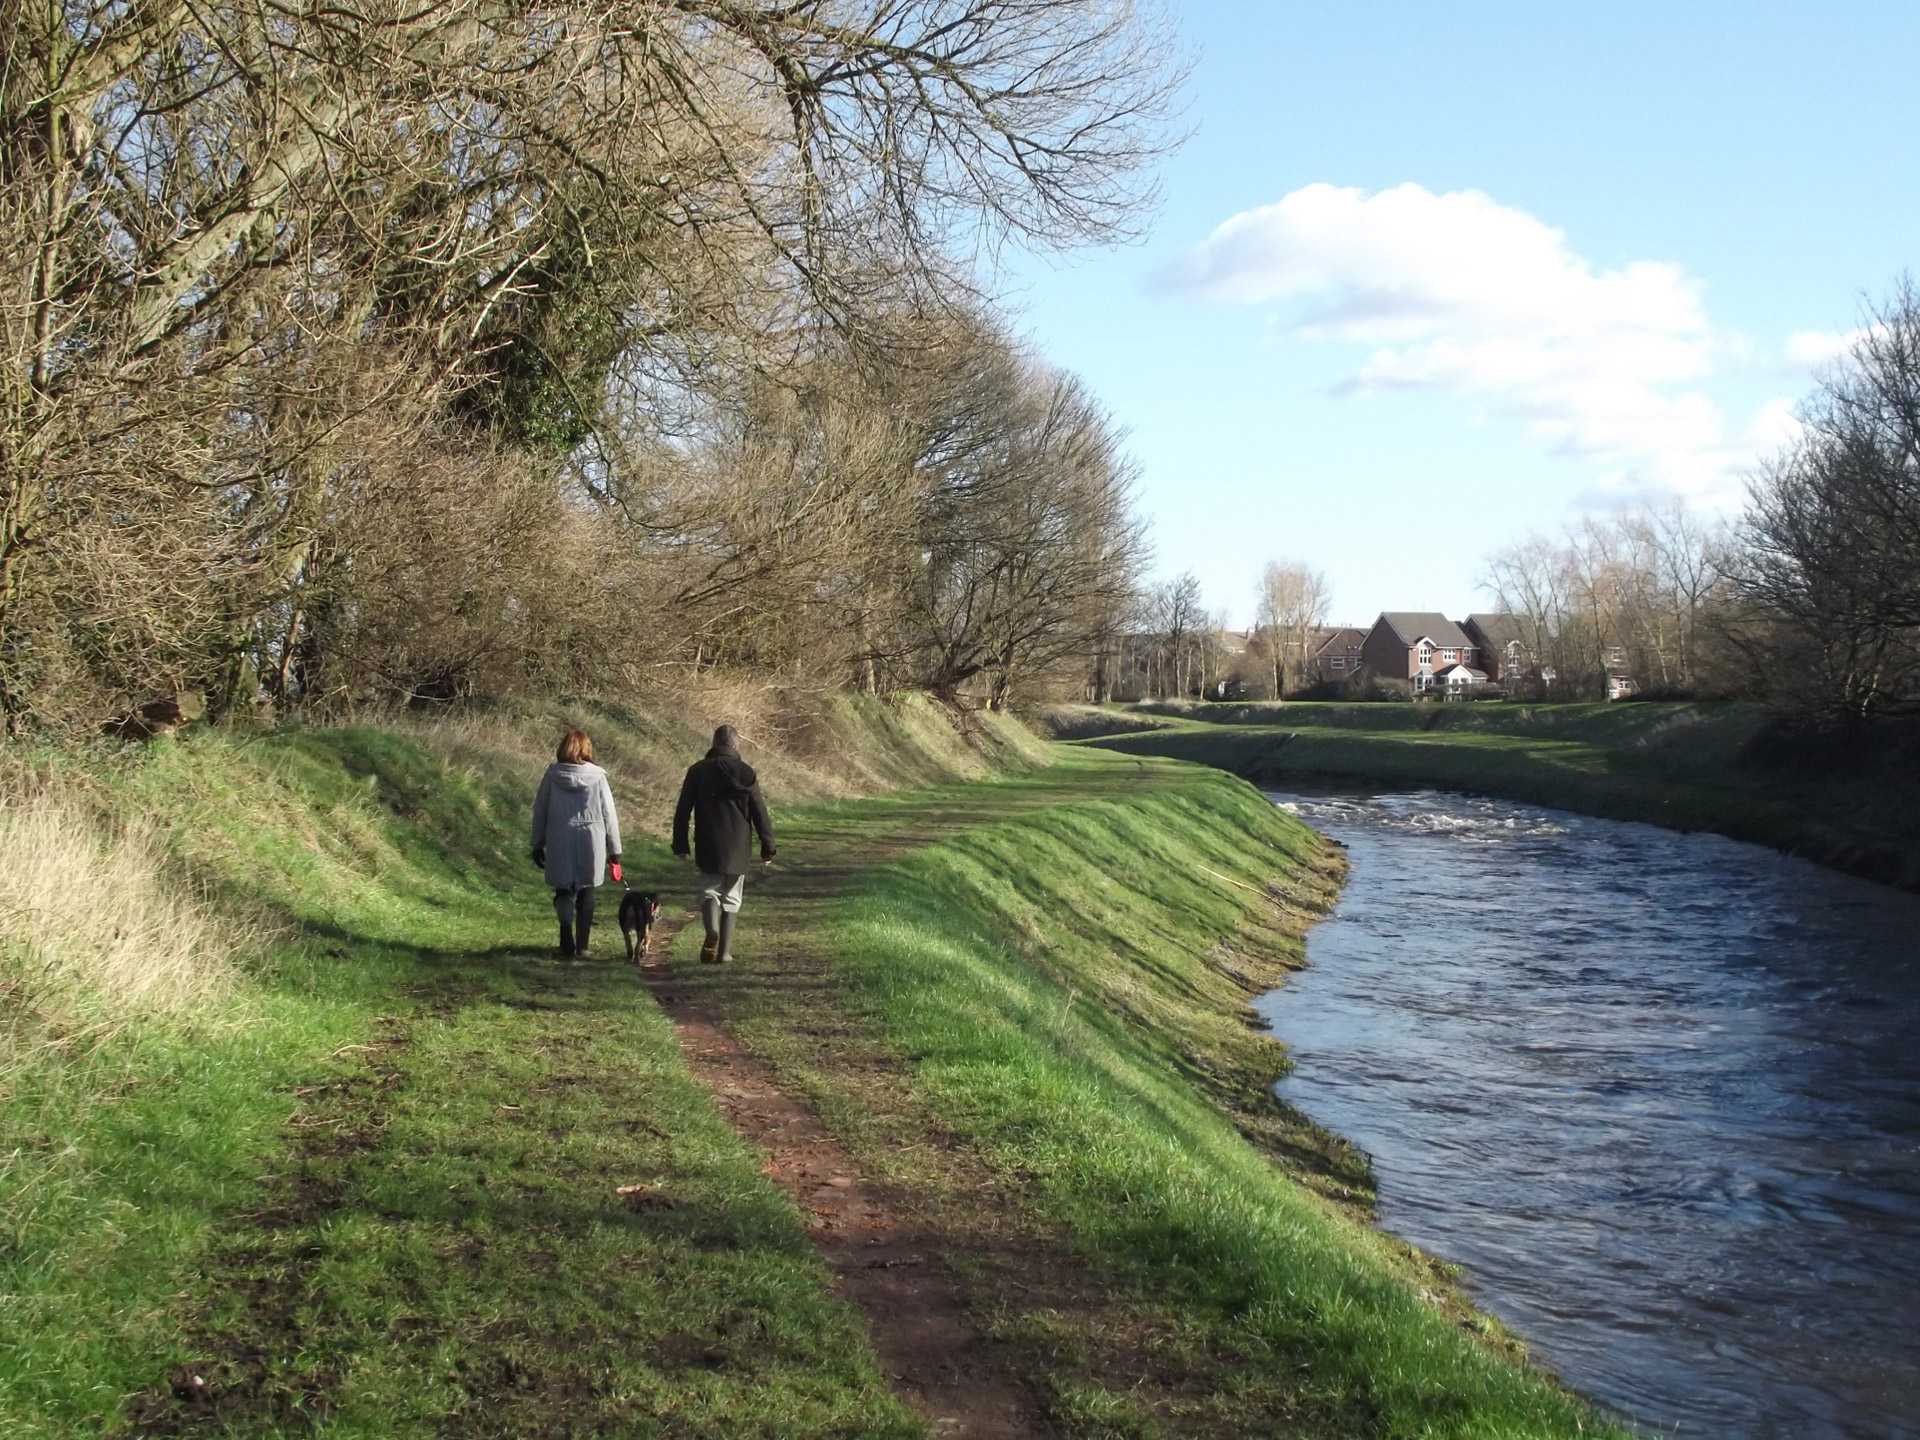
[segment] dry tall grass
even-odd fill
[[[1007,764],[1042,764],[1046,752],[1038,738],[1009,716],[950,712],[923,695],[861,696],[724,672],[686,674],[625,701],[547,702],[516,700],[434,716],[382,715],[376,723],[411,733],[458,765],[480,754],[510,757],[527,768],[530,780],[553,759],[554,745],[566,727],[580,725],[594,736],[599,761],[612,772],[624,824],[634,832],[665,833],[686,766],[706,752],[714,725],[731,722],[741,733],[744,756],[756,768],[773,804],[845,799],[897,788],[982,777]]]
[[[239,977],[236,956],[247,940],[245,932],[188,894],[166,873],[160,844],[138,821],[109,830],[75,807],[40,797],[0,802],[0,989],[9,992],[14,1017],[34,1017],[61,1030],[111,1028],[148,1016],[205,1017],[232,994]]]

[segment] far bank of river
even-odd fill
[[[1465,1270],[1474,1297],[1513,1326],[1561,1377],[1660,1433],[1742,1437],[1920,1437],[1920,1126],[1920,900],[1734,841],[1436,792],[1275,797],[1349,848],[1353,868],[1339,908],[1309,935],[1309,968],[1260,1003],[1297,1063],[1281,1094],[1374,1156],[1383,1225]]]
[[[1920,766],[1860,749],[1816,752],[1773,735],[1762,712],[1736,702],[1657,702],[1622,704],[1287,704],[1065,707],[1050,718],[1057,735],[1128,753],[1166,755],[1225,769],[1271,789],[1328,781],[1384,788],[1437,787],[1751,841],[1896,887],[1920,891]]]

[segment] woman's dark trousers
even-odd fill
[[[554,904],[559,923],[560,948],[563,955],[586,954],[594,916],[595,890],[591,885],[554,890]]]

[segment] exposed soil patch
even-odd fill
[[[784,1092],[774,1071],[741,1048],[696,985],[678,976],[662,957],[673,936],[693,918],[689,914],[661,925],[641,973],[672,1022],[691,1071],[711,1091],[734,1129],[768,1154],[764,1172],[791,1194],[836,1279],[837,1289],[865,1313],[876,1353],[901,1396],[927,1417],[937,1436],[1022,1437],[1051,1434],[1040,1399],[1028,1384],[1016,1346],[984,1333],[962,1269],[998,1269],[1006,1257],[982,1256],[943,1228],[930,1224],[903,1198],[864,1174],[852,1154],[806,1107]]]

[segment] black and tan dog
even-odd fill
[[[622,896],[618,913],[618,922],[626,947],[628,962],[638,964],[646,952],[651,929],[658,915],[659,905],[651,894],[628,890]]]

